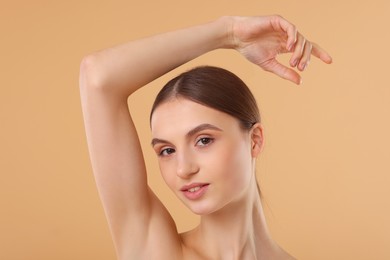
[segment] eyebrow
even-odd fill
[[[206,124],[202,124],[192,129],[186,134],[186,138],[189,138],[193,136],[199,132],[206,130],[213,130],[223,132],[223,130],[211,124],[210,124],[204,123]],[[153,138],[151,142],[151,145],[154,146],[159,143],[161,143],[166,144],[171,142],[161,139],[157,138]]]

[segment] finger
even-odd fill
[[[296,71],[281,64],[277,61],[276,60],[272,60],[268,62],[261,65],[262,68],[267,71],[275,74],[287,80],[294,82],[294,83],[299,85],[302,81],[300,76]]]
[[[282,17],[281,16],[277,16],[279,23],[280,27],[286,32],[288,37],[286,45],[286,49],[289,51],[291,51],[293,47],[296,42],[297,38],[297,34],[298,32],[295,25],[294,25]]]
[[[310,61],[312,50],[312,46],[311,42],[307,41],[306,40],[305,48],[304,46],[303,54],[300,60],[298,65],[297,66],[298,70],[303,71],[305,70],[308,65]]]
[[[317,44],[316,43],[312,43],[313,47],[312,50],[312,54],[316,57],[320,59],[324,62],[328,64],[332,63],[332,57],[323,49]]]
[[[293,67],[297,66],[302,56],[303,51],[305,46],[306,40],[299,32],[297,35],[297,42],[295,43],[294,50],[292,56],[290,60],[290,65]]]

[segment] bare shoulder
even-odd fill
[[[202,244],[203,241],[197,236],[196,227],[195,229],[185,232],[179,234],[182,245],[182,259],[201,260],[207,260],[212,259],[205,254],[204,249],[205,248]],[[263,251],[261,255],[260,254],[260,259],[286,260],[298,260],[280,247],[278,246],[272,248],[268,248],[268,250]]]

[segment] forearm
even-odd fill
[[[126,97],[141,87],[173,69],[203,54],[218,48],[226,48],[230,46],[229,32],[231,18],[224,17],[209,23],[158,35],[134,41],[100,51],[86,57],[83,61],[84,71],[89,74],[87,78],[90,84],[109,91],[109,93]]]

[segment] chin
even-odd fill
[[[213,205],[208,201],[202,200],[204,201],[194,201],[186,202],[185,204],[187,208],[191,210],[194,214],[201,216],[208,215],[218,211],[219,208],[215,205]]]
[[[206,205],[205,201],[200,201],[202,200],[196,201],[189,201],[182,198],[180,198],[181,202],[193,213],[200,216],[209,214],[212,211],[208,205]]]
[[[201,208],[189,208],[193,213],[197,215],[202,216],[208,215],[214,212],[214,211]]]

